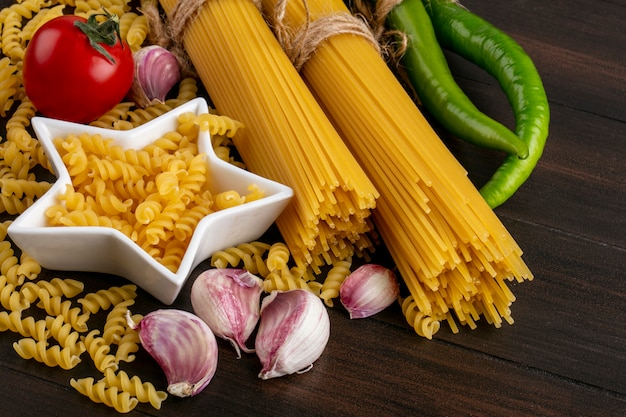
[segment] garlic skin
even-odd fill
[[[162,103],[165,99],[166,95],[181,78],[181,73],[178,61],[174,54],[165,48],[157,45],[150,45],[140,49],[133,54],[135,66],[134,78],[127,98],[133,101],[140,107],[143,108],[155,103]]]
[[[398,299],[399,293],[399,285],[395,275],[391,270],[380,265],[372,264],[364,264],[352,272],[342,283],[340,287],[340,301],[348,311],[351,319],[366,318],[371,316],[385,309]]]
[[[244,269],[230,268],[215,268],[202,272],[196,279],[192,286],[190,298],[194,313],[204,320],[216,336],[228,340],[236,350],[237,358],[241,358],[241,350],[247,353],[251,353],[255,350],[247,347],[246,342],[256,327],[260,316],[261,295],[263,291],[263,280]]]
[[[258,377],[265,380],[295,373],[302,373],[311,369],[314,363],[322,354],[327,344],[330,334],[330,321],[327,310],[319,297],[307,290],[299,289],[285,291],[273,291],[262,301],[260,322],[255,341],[256,353],[263,365]]]
[[[172,395],[180,397],[187,397],[196,395],[208,385],[216,371],[218,359],[218,348],[216,338],[206,323],[195,315],[186,311],[174,309],[162,309],[149,312],[137,324],[133,321],[129,311],[126,316],[130,327],[138,331],[141,344],[145,349],[156,361],[165,373],[168,383],[167,391]]]

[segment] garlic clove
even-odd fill
[[[322,354],[327,344],[330,334],[330,322],[327,310],[319,297],[307,290],[297,289],[282,292],[274,291],[262,300],[261,316],[255,342],[256,353],[263,365],[258,377],[265,380],[295,373],[302,373],[311,369],[314,363]]]
[[[190,298],[194,313],[204,320],[212,330],[216,336],[227,340],[234,346],[238,357],[242,356],[240,350],[250,353],[255,351],[246,346],[246,342],[256,327],[260,316],[260,302],[263,289],[263,280],[244,269],[228,268],[217,268],[205,271],[198,276],[192,286]]]
[[[176,83],[180,81],[181,73],[178,61],[174,54],[165,48],[157,45],[150,45],[140,49],[133,54],[135,66],[134,78],[130,90],[128,94],[128,98],[136,103],[139,107],[144,108],[152,104],[164,102],[167,94]]]
[[[156,361],[165,373],[168,383],[167,391],[172,395],[180,397],[187,397],[196,395],[208,385],[216,371],[218,359],[218,348],[215,336],[205,322],[195,315],[186,311],[174,309],[160,309],[146,314],[137,324],[133,321],[129,311],[126,317],[130,327],[138,331],[141,344],[145,349]]]
[[[366,264],[361,266],[351,273],[342,283],[340,287],[340,300],[349,313],[351,319],[364,318],[369,317],[383,310],[396,301],[399,295],[399,286],[395,274],[390,270],[380,265],[370,264]]]

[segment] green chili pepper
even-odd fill
[[[528,146],[529,156],[522,160],[515,157],[508,156],[491,178],[480,190],[482,196],[492,208],[499,206],[515,193],[528,178],[542,155],[548,134],[550,115],[549,105],[542,81],[532,60],[515,40],[482,18],[470,12],[454,0],[422,0],[430,17],[439,42],[443,47],[456,53],[487,71],[499,82],[512,107],[515,118],[515,132]]]
[[[509,129],[480,111],[472,102],[457,84],[453,77],[443,52],[437,40],[432,24],[421,0],[404,0],[391,10],[387,17],[387,25],[406,34],[409,44],[400,62],[405,67],[407,76],[420,100],[426,109],[448,131],[459,138],[473,144],[506,152],[516,158],[527,158],[528,149],[525,143]]]

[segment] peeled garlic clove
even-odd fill
[[[130,327],[138,331],[141,344],[156,361],[165,373],[168,383],[167,391],[174,396],[185,397],[196,395],[206,387],[215,373],[218,360],[218,348],[216,338],[206,323],[195,315],[186,311],[174,309],[162,309],[147,313],[138,323],[134,323],[128,311],[127,317]]]
[[[307,290],[296,289],[283,292],[274,291],[262,301],[260,322],[255,342],[256,353],[263,365],[258,377],[264,380],[290,374],[306,372],[312,368],[312,364],[320,357],[326,346],[330,335],[330,320],[326,309],[320,298]]]
[[[180,81],[181,75],[179,64],[174,54],[165,48],[157,45],[150,45],[140,49],[133,54],[135,66],[135,72],[133,81],[128,96],[129,99],[134,101],[139,107],[144,108],[155,102],[163,102],[167,94],[178,81]]]
[[[362,318],[369,317],[383,310],[396,301],[399,295],[399,285],[394,273],[390,270],[382,266],[373,264],[365,264],[353,271],[342,283],[340,287],[340,300],[349,313],[351,319]]]
[[[199,275],[192,286],[191,293],[191,301],[194,312],[207,323],[215,335],[229,341],[235,349],[239,358],[241,355],[240,350],[250,353],[255,351],[246,346],[246,342],[258,323],[260,315],[260,301],[263,290],[263,280],[244,269],[228,268],[218,268],[205,271]]]

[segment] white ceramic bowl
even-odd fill
[[[291,188],[236,167],[218,158],[213,151],[209,133],[201,133],[199,139],[199,151],[207,154],[207,161],[214,191],[234,189],[242,194],[249,192],[247,187],[254,182],[266,193],[264,198],[241,205],[212,213],[200,221],[192,237],[188,248],[176,273],[170,271],[149,255],[124,234],[112,228],[95,226],[50,226],[45,215],[45,210],[57,201],[57,196],[64,191],[66,185],[71,183],[69,174],[52,142],[55,137],[86,132],[114,139],[115,143],[125,148],[141,149],[162,134],[176,129],[178,116],[183,112],[206,113],[208,109],[206,101],[199,97],[139,127],[125,131],[116,131],[34,116],[32,123],[35,132],[58,178],[51,188],[12,223],[8,230],[10,237],[18,247],[39,262],[43,268],[54,270],[102,272],[121,276],[131,281],[165,304],[173,303],[191,272],[198,264],[212,255],[215,251],[257,239],[267,230],[286,206],[293,195]]]

